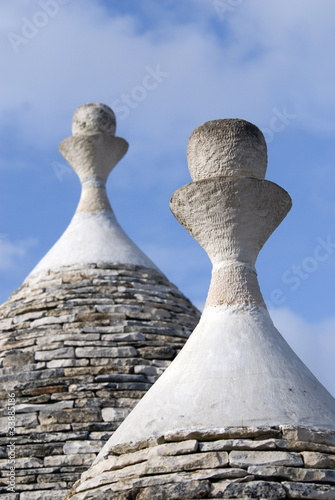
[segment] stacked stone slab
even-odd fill
[[[109,204],[105,191],[106,176],[127,149],[127,142],[114,136],[115,118],[112,111],[104,105],[92,104],[80,107],[74,115],[73,126],[74,135],[61,144],[60,149],[71,162],[82,181],[82,195],[77,211],[66,232],[36,267],[17,291],[0,307],[1,379],[1,427],[2,443],[0,460],[1,468],[1,497],[11,500],[59,499],[91,464],[104,443],[164,370],[182,347],[199,319],[199,313],[180,292],[135,245],[120,228]],[[15,489],[10,491],[9,447],[14,441],[15,445]],[[13,435],[8,428],[13,407],[15,411],[15,431]]]
[[[82,475],[81,483],[77,485],[76,492],[71,498],[75,500],[87,500],[91,499],[148,500],[162,499],[171,500],[210,498],[243,499],[267,499],[280,500],[290,498],[315,500],[320,498],[330,500],[335,499],[335,433],[316,431],[301,427],[274,426],[261,428],[227,428],[205,432],[169,433],[149,442],[116,446],[110,449],[107,457]]]
[[[176,358],[108,441],[91,467],[73,487],[67,498],[74,500],[102,499],[147,500],[214,498],[241,499],[335,499],[335,401],[291,349],[272,323],[261,294],[254,265],[260,249],[291,208],[291,198],[282,188],[264,179],[267,163],[266,144],[262,133],[253,125],[242,119],[209,121],[194,131],[190,138],[188,149],[189,167],[193,182],[176,191],[171,200],[171,209],[178,220],[205,249],[213,264],[212,279],[205,308],[198,325]]]

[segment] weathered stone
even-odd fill
[[[92,453],[82,454],[66,454],[50,456],[44,458],[44,466],[48,467],[72,465],[81,466],[85,466],[89,467],[92,463],[96,456],[96,454]]]
[[[72,454],[80,454],[95,453],[99,453],[104,443],[101,441],[77,441],[71,440],[73,441],[68,441],[64,444],[63,451],[65,455]]]
[[[187,471],[199,469],[213,468],[220,467],[224,467],[228,465],[228,454],[225,452],[209,452],[205,453],[199,453],[176,456],[162,456],[151,458],[150,456],[145,468],[147,474],[166,473],[176,471]]]
[[[34,345],[36,341],[37,340],[33,338],[18,340],[17,341],[6,338],[0,341],[0,346],[1,350],[5,350],[6,349],[10,350],[15,349],[19,349],[24,347],[28,347]]]
[[[1,319],[0,322],[0,331],[4,331],[8,330],[12,328],[13,320],[12,318],[8,318],[6,319]]]
[[[39,362],[37,363],[33,363],[27,364],[23,366],[20,366],[20,369],[21,373],[26,372],[30,372],[40,370],[46,367],[46,363],[44,362]],[[15,365],[9,367],[3,368],[0,370],[0,374],[7,375],[15,374],[17,370]]]
[[[324,444],[331,446],[335,446],[335,431],[328,430],[322,429],[312,429],[304,427],[299,427],[293,428],[289,426],[281,426],[283,438],[289,440],[302,441],[319,443]]]
[[[69,440],[78,439],[88,440],[89,434],[87,431],[82,431],[80,432],[59,432],[49,433],[51,432],[43,433],[30,433],[30,439],[34,442],[39,443],[39,442],[43,443],[50,442],[61,442]]]
[[[32,364],[34,361],[34,353],[32,352],[16,352],[12,354],[7,354],[6,356],[3,360],[3,367],[7,367],[16,366],[23,364]]]
[[[132,382],[137,383],[147,382],[147,378],[142,375],[126,374],[121,374],[116,373],[112,374],[107,374],[99,375],[96,377],[96,381],[99,382],[117,382],[115,383],[122,382],[127,382],[125,383]]]
[[[120,357],[128,357],[137,356],[137,352],[135,348],[131,347],[107,348],[97,348],[99,347],[93,348],[88,347],[86,348],[76,348],[76,356],[79,357],[89,358],[93,357],[109,357],[113,358]]]
[[[85,423],[91,422],[100,421],[101,418],[100,413],[100,409],[87,408],[85,409],[76,409],[74,408],[66,410],[54,412],[41,412],[39,415],[39,420],[42,425],[46,425],[64,423],[76,423],[80,422]]]
[[[253,498],[257,499],[276,500],[281,500],[286,498],[286,492],[284,488],[281,484],[273,482],[257,481],[245,483],[225,482],[218,482],[213,484],[211,490],[211,498],[220,497],[218,498],[235,499],[249,499]]]
[[[66,348],[56,349],[48,351],[39,351],[35,352],[35,360],[38,361],[45,361],[57,359],[72,358],[74,358],[74,348],[72,347],[68,347]]]
[[[134,372],[138,374],[153,375],[160,375],[163,371],[162,369],[154,366],[140,365],[138,365],[134,367]]]
[[[172,360],[176,355],[176,351],[174,348],[168,347],[152,347],[142,348],[142,347],[138,349],[139,356],[144,358],[145,359],[165,359]]]
[[[49,455],[55,455],[59,454],[63,452],[63,444],[55,442],[35,444],[35,439],[33,444],[31,444],[31,437],[29,436],[25,443],[22,443],[22,439],[20,440],[15,440],[16,443],[15,454],[17,458],[21,458],[26,456],[26,447],[28,444],[31,454],[31,456],[37,458],[43,458]]]
[[[334,500],[335,496],[335,487],[327,485],[313,484],[307,483],[303,483],[283,482],[282,484],[287,492],[288,498],[292,499],[321,500]]]
[[[54,324],[59,324],[73,322],[75,318],[76,317],[72,314],[68,315],[65,315],[56,317],[50,316],[44,317],[40,319],[33,321],[30,325],[31,328],[36,328],[42,326]]]
[[[206,431],[196,429],[187,431],[169,432],[164,435],[164,441],[182,441],[188,439],[196,439],[200,442],[205,441],[214,441],[224,439],[232,439],[236,438],[239,439],[243,436],[243,439],[254,438],[259,439],[261,436],[264,439],[279,437],[282,434],[278,428],[268,427],[226,427],[228,428],[213,429]]]
[[[16,405],[15,409],[17,413],[27,413],[39,411],[58,411],[66,409],[71,408],[73,407],[74,403],[73,401],[66,401],[62,402],[63,401],[51,404],[28,404]]]
[[[156,455],[161,456],[170,456],[181,455],[191,453],[195,453],[198,449],[198,442],[195,440],[189,440],[189,441],[170,443],[163,444],[152,448],[150,448],[150,456]]]
[[[273,477],[277,477],[294,481],[307,482],[320,482],[335,483],[335,470],[323,469],[308,469],[295,467],[273,466],[248,466],[248,472],[254,475],[268,478]]]
[[[115,408],[103,408],[102,411],[102,417],[103,421],[108,422],[122,420],[124,420],[129,413],[129,409]]]
[[[137,495],[136,500],[185,500],[191,498],[196,499],[203,498],[209,494],[211,486],[209,481],[193,481],[186,483],[181,483],[171,484],[165,485],[163,489],[159,487],[150,487],[143,489],[141,493]]]
[[[229,439],[231,440],[226,440],[210,441],[199,443],[199,451],[213,451],[228,450],[226,451],[235,450],[271,450],[276,449],[276,443],[272,440],[246,440],[242,439],[238,440]]]
[[[145,462],[149,456],[150,450],[146,449],[135,451],[135,452],[119,456],[111,456],[107,459],[99,462],[95,464],[87,471],[83,473],[82,478],[83,481],[86,481],[99,475],[103,473],[125,468],[139,463]]]
[[[26,458],[19,458],[15,459],[15,467],[18,469],[23,469],[36,468],[43,467],[43,460],[32,457],[28,458],[24,457]]]
[[[31,428],[37,425],[38,424],[37,415],[36,413],[30,413],[28,414],[19,414],[15,416],[15,421],[16,433],[18,427],[23,427],[27,428],[28,431],[31,432]],[[4,417],[0,418],[0,432],[2,433],[6,433],[7,435],[8,427],[8,417]]]
[[[292,453],[279,451],[263,451],[265,452],[257,451],[231,451],[229,455],[229,460],[230,466],[235,467],[246,468],[253,465],[281,465],[297,467],[299,466],[303,466],[303,461],[301,455],[296,453]]]
[[[14,324],[27,321],[29,320],[33,320],[41,317],[46,313],[42,310],[43,311],[39,311],[33,312],[33,311],[23,314],[18,315],[13,318],[13,324]]]
[[[77,366],[83,367],[88,365],[89,364],[89,360],[83,359],[74,359],[68,358],[70,359],[63,359],[48,361],[47,366],[49,368],[70,367],[79,367]]]
[[[305,467],[312,468],[331,469],[335,469],[335,455],[329,455],[324,453],[312,452],[307,451],[302,453],[304,461]]]
[[[300,451],[298,452],[307,451],[316,451],[323,452],[331,454],[335,454],[335,447],[318,443],[302,441],[296,441],[280,439],[274,439],[275,444],[277,449],[281,449],[293,451]]]
[[[92,407],[99,407],[99,409],[102,405],[102,400],[99,398],[79,398],[81,399],[77,399],[76,402],[75,406],[78,407],[87,407],[85,408]]]
[[[53,339],[52,339],[47,337],[43,339],[40,339],[40,340],[39,346],[35,348],[35,351],[46,351],[59,349],[64,348],[64,342],[62,341],[55,341],[54,337]]]
[[[20,500],[42,500],[40,499],[47,500],[63,500],[64,496],[64,491],[50,490],[38,490],[40,491],[22,492],[20,495]]]
[[[67,487],[67,483],[66,482],[62,482],[57,479],[56,481],[50,482],[38,481],[38,485],[40,488],[54,490],[59,490],[63,489],[63,490]],[[36,489],[36,485],[32,484],[21,484],[16,486],[17,490],[25,491],[25,492],[29,491],[33,491]],[[56,480],[56,476],[54,476],[55,478]]]
[[[63,432],[67,431],[71,431],[71,425],[69,424],[60,423],[60,424],[39,425],[33,428],[34,432],[40,433],[53,432],[63,431]],[[31,428],[21,427],[16,427],[16,430],[15,428],[17,434],[26,435],[30,435],[32,430]],[[75,425],[73,423],[72,426]]]

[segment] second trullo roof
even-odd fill
[[[264,180],[267,163],[266,144],[261,130],[243,119],[209,121],[192,132],[188,146],[189,168],[193,182],[176,191],[171,200],[171,209],[178,220],[205,249],[213,263],[212,278],[204,311],[198,325],[177,357],[117,430],[102,450],[91,469],[85,472],[68,497],[72,500],[111,498],[126,500],[250,499],[281,500],[291,498],[315,500],[335,498],[335,400],[296,355],[273,325],[261,294],[254,265],[261,248],[291,208],[291,200],[287,192],[274,183]]]
[[[92,103],[77,108],[73,121],[73,135],[60,144],[60,151],[77,172],[82,184],[81,198],[76,212],[69,226],[59,240],[29,275],[23,284],[0,308],[0,321],[2,405],[1,432],[10,444],[12,436],[8,434],[7,394],[14,394],[16,417],[15,437],[16,463],[16,500],[60,499],[80,475],[92,462],[103,444],[164,370],[182,347],[199,318],[198,311],[129,238],[118,224],[106,195],[105,184],[108,174],[126,152],[128,145],[125,140],[115,136],[115,117],[111,109],[102,104]],[[2,491],[9,495],[6,446],[2,455],[3,468]]]

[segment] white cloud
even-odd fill
[[[15,53],[7,36],[10,31],[22,34],[22,17],[31,20],[41,8],[39,1],[18,0],[1,4],[0,26],[2,31],[0,42],[3,77],[0,82],[0,125],[15,127],[25,139],[40,147],[50,146],[55,152],[58,141],[71,134],[70,121],[75,108],[85,102],[98,101],[110,104],[143,83],[147,66],[154,68],[158,65],[168,76],[129,112],[129,116],[117,123],[117,133],[129,140],[130,148],[127,158],[127,168],[122,175],[122,164],[115,172],[117,187],[136,190],[145,185],[147,190],[164,189],[171,195],[175,188],[186,182],[186,146],[188,137],[194,128],[206,120],[228,117],[246,118],[262,128],[268,127],[274,108],[280,111],[286,106],[289,113],[296,113],[297,117],[290,126],[310,129],[315,133],[334,133],[335,96],[334,92],[335,68],[332,64],[335,42],[335,3],[331,0],[319,3],[314,0],[271,0],[240,0],[221,22],[212,1],[198,0],[156,2],[151,0],[136,3],[131,12],[122,15],[113,2],[70,0],[42,27]],[[184,249],[148,249],[161,265],[179,275],[181,256],[190,268],[190,274],[197,272],[197,261],[192,265],[186,244]],[[2,249],[2,262],[14,263],[23,258],[24,244],[8,242],[6,249]],[[183,165],[174,163],[183,153],[185,160]],[[329,172],[321,176],[330,187]],[[185,287],[191,277],[185,275]],[[146,27],[144,18],[151,18]],[[146,16],[137,14],[142,9]],[[326,202],[331,203],[331,192]]]
[[[275,325],[296,353],[326,388],[335,396],[335,368],[334,364],[335,354],[335,317],[330,317],[317,324],[311,324],[306,321],[288,308],[278,308],[269,311]]]
[[[21,34],[23,15],[31,20],[39,8],[37,2],[35,11],[22,0],[14,8],[2,7],[7,20],[1,47],[2,63],[6,77],[0,83],[0,90],[7,109],[16,110],[25,102],[25,110],[20,111],[18,123],[32,141],[54,140],[53,134],[64,133],[64,118],[68,124],[75,107],[86,101],[102,101],[109,104],[141,83],[146,71],[146,65],[159,66],[170,75],[138,105],[124,122],[123,127],[136,127],[138,138],[155,141],[172,134],[182,139],[203,121],[219,117],[246,117],[260,126],[266,126],[274,108],[286,105],[291,113],[297,112],[298,117],[294,125],[333,129],[335,101],[333,90],[334,71],[329,61],[329,47],[335,46],[335,34],[333,28],[335,5],[327,1],[320,6],[314,1],[292,3],[285,1],[267,3],[263,1],[241,2],[214,33],[209,22],[209,15],[217,17],[211,2],[187,1],[190,21],[185,14],[171,24],[171,9],[166,2],[152,9],[157,20],[147,31],[139,29],[136,16],[112,14],[98,2],[70,2],[60,8],[57,14],[15,53],[7,37],[7,27]],[[206,11],[207,4],[208,16],[193,16],[191,12]],[[153,2],[145,2],[147,10]],[[171,147],[167,139],[166,149]]]
[[[18,268],[20,261],[24,259],[31,248],[37,246],[37,240],[33,237],[20,241],[14,242],[10,241],[7,235],[0,234],[0,272],[11,271]]]

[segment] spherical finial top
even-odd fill
[[[83,135],[92,135],[102,133],[104,134],[115,135],[116,123],[115,115],[111,108],[101,103],[89,103],[79,106],[74,113],[72,123],[72,132],[74,136]]]
[[[190,137],[187,151],[187,155],[191,177],[195,181],[211,177],[222,176],[226,176],[238,178],[245,177],[252,177],[260,179],[264,179],[267,166],[267,146],[262,132],[253,124],[244,120],[238,119],[222,119],[207,122],[194,130]]]

